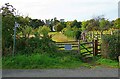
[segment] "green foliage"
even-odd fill
[[[44,26],[40,27],[39,26],[38,33],[40,33],[44,36],[42,37],[47,37],[49,32],[50,32],[50,28],[44,25]]]
[[[16,18],[16,20],[20,25],[20,27],[24,28],[26,26],[31,26],[29,24],[30,18],[29,17],[25,17],[25,18],[22,16],[18,16],[20,15],[16,16],[15,20]]]
[[[31,27],[27,25],[25,26],[23,27],[25,28],[21,27],[20,27],[22,32],[22,36],[26,38],[30,38],[29,37],[32,33],[32,29],[33,31],[32,27]]]
[[[45,54],[41,53],[43,54],[38,53],[34,54],[36,53],[29,55],[24,55],[18,54],[14,57],[6,56],[8,57],[3,57],[2,60],[3,62],[2,63],[3,69],[42,69],[51,68],[49,69],[54,68],[78,68],[82,66],[83,67],[89,67],[87,68],[93,67],[92,65],[94,65],[95,68],[95,66],[99,67],[98,66],[102,67],[100,66],[107,67],[113,67],[117,68],[118,66],[118,62],[113,60],[102,58],[98,57],[94,57],[94,60],[92,60],[96,62],[93,63],[92,61],[90,64],[84,63],[82,62],[80,58],[81,58],[78,54],[67,52],[63,52],[59,53],[55,53],[51,55],[52,54]]]
[[[115,35],[120,35],[120,30],[118,29],[116,30],[114,30],[113,33]]]
[[[75,32],[71,29],[66,29],[68,30],[64,31],[64,34],[68,37],[76,38],[75,37]]]
[[[97,30],[103,31],[109,29],[111,25],[110,22],[111,21],[109,21],[104,18],[100,16],[97,17],[86,21],[83,21],[82,24],[82,28],[83,32],[85,30],[92,31],[96,31],[94,30],[98,31]]]
[[[14,69],[12,68],[17,69],[35,69],[33,68],[37,69],[40,68],[38,69],[45,68],[74,68],[79,67],[84,65],[81,60],[77,58],[73,55],[68,55],[71,53],[66,54],[65,52],[63,53],[59,53],[58,55],[58,53],[54,55],[44,54],[38,54],[38,53],[30,55],[26,56],[28,55],[21,55],[19,54],[14,57],[8,57],[10,56],[6,57],[3,57],[3,68],[7,69],[5,68]]]
[[[68,27],[66,29],[65,27],[62,31],[64,34],[65,35],[68,37],[70,37],[76,39],[76,40],[80,39],[81,34],[81,30],[79,28],[75,27],[72,28]]]
[[[120,29],[120,18],[118,18],[114,21],[114,25],[113,25],[115,29]]]
[[[119,47],[120,49],[120,43],[119,38],[120,40],[120,35],[104,35],[102,38],[102,46],[106,46],[107,47],[102,49],[107,50],[106,52],[104,51],[102,52],[107,54],[107,58],[108,57],[112,59],[118,59],[118,57],[120,54],[119,50],[120,51]]]
[[[107,20],[104,19],[106,18],[102,18],[99,23],[99,30],[104,31],[102,30],[107,30],[110,26],[110,22]]]
[[[17,53],[26,54],[38,53],[42,53],[40,52],[44,53],[45,52],[50,53],[57,52],[57,48],[53,41],[52,40],[48,38],[44,38],[40,39],[36,37],[37,38],[31,38],[27,39],[25,38],[21,38],[17,39],[16,44],[16,51]]]
[[[55,25],[55,31],[59,32],[60,31],[64,28],[64,25],[61,23],[59,23]]]
[[[13,40],[13,31],[15,20],[14,11],[15,13],[15,8],[11,5],[8,3],[5,4],[5,5],[0,8],[0,12],[2,12],[2,51],[3,53],[1,54],[5,54],[11,51],[12,50]]]
[[[74,27],[81,28],[81,22],[79,22],[76,20],[74,20],[71,25],[71,27]]]
[[[87,21],[83,21],[82,24],[82,28],[81,26],[82,31],[88,30],[87,29]]]
[[[3,17],[7,15],[14,15],[14,13],[16,9],[11,5],[9,3],[5,3],[5,5],[0,8],[0,12],[2,12],[2,15]]]
[[[105,66],[109,67],[113,67],[117,68],[118,66],[118,61],[112,60],[111,59],[99,58],[96,62],[96,64]]]
[[[67,21],[66,26],[71,28],[76,27],[77,28],[81,28],[81,24],[83,23],[76,21],[78,20],[73,20],[75,21]]]
[[[32,26],[34,28],[39,28],[41,26],[45,25],[44,21],[39,19],[31,19],[30,22],[30,26]]]

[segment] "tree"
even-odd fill
[[[16,21],[21,25],[19,26],[23,27],[27,25],[30,25],[30,19],[32,19],[27,16],[25,18],[22,16],[16,16]]]
[[[72,20],[71,27],[74,27],[81,28],[81,22],[79,22],[76,20],[74,20],[73,22]]]
[[[114,28],[116,29],[120,29],[120,18],[117,18],[114,22]]]
[[[44,21],[40,19],[30,19],[30,26],[32,26],[34,28],[39,28],[39,26],[41,26],[45,25]]]
[[[85,30],[89,31],[93,31],[96,30],[97,23],[96,23],[95,19],[89,19],[91,20],[83,21],[81,27],[82,25],[82,30],[85,31]]]
[[[81,27],[82,31],[89,30],[87,29],[88,21],[83,21],[81,26],[83,27]]]
[[[99,29],[101,32],[101,36],[103,33],[103,31],[109,29],[110,23],[107,19],[106,21],[105,18],[102,18],[99,23]]]
[[[47,37],[49,32],[50,32],[50,28],[44,25],[44,26],[39,27],[38,32],[39,33],[43,35],[43,37],[47,38],[45,37]]]
[[[2,13],[2,44],[3,54],[10,52],[12,50],[13,40],[13,30],[15,21],[15,17],[14,14],[16,9],[11,5],[8,3],[5,4],[5,5],[0,8],[0,12]]]
[[[68,28],[73,28],[71,27],[72,25],[72,21],[67,21],[66,24],[67,29]]]
[[[9,3],[5,3],[5,5],[0,8],[0,12],[2,12],[2,15],[3,17],[7,15],[14,15],[16,9],[11,5]]]
[[[54,20],[54,25],[55,25],[61,21],[57,20],[56,16],[53,20]]]
[[[64,25],[60,23],[59,23],[55,25],[55,29],[58,33],[60,31],[64,28]]]

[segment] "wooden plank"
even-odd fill
[[[78,47],[78,45],[76,46],[71,46],[74,47]]]
[[[71,43],[76,42],[77,43],[79,41],[68,41],[66,42],[55,42],[58,43]]]
[[[65,44],[71,45],[69,44],[73,45],[77,45],[79,44],[71,43],[56,43],[56,45],[67,45]]]
[[[60,46],[62,47],[58,47],[60,48],[64,48],[64,46]]]
[[[85,52],[80,52],[83,53],[91,53],[92,51],[87,52],[89,51]]]
[[[90,52],[81,52],[81,54],[88,53]]]
[[[93,46],[89,47],[86,48],[93,48]]]
[[[98,51],[98,54],[102,53],[100,52],[102,51]]]
[[[58,50],[58,52],[68,52],[68,51],[73,53],[77,53],[79,51],[77,50]]]
[[[83,42],[85,43],[81,43],[81,45],[89,44],[93,44],[93,42]]]
[[[85,48],[81,48],[81,50],[91,51],[92,51],[94,50],[88,50],[90,49],[92,48],[89,48],[89,49],[87,47],[87,50]]]
[[[92,54],[89,53],[88,54],[84,54],[81,56],[88,56]]]

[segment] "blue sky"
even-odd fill
[[[28,16],[32,18],[43,19],[43,20],[46,19],[50,19],[56,17],[59,19],[65,19],[65,21],[70,20],[68,21],[76,19],[80,21],[81,21],[93,18],[93,17],[101,15],[105,15],[105,19],[106,18],[110,20],[115,19],[118,17],[118,1],[120,0],[0,0],[0,6],[3,5],[5,4],[3,3],[9,2],[11,4],[19,11],[20,15]]]

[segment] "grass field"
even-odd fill
[[[69,38],[63,34],[59,32],[54,32],[56,33],[51,33],[49,34],[54,34],[54,36],[52,38],[53,41],[60,42],[73,41],[74,39],[73,38]]]

